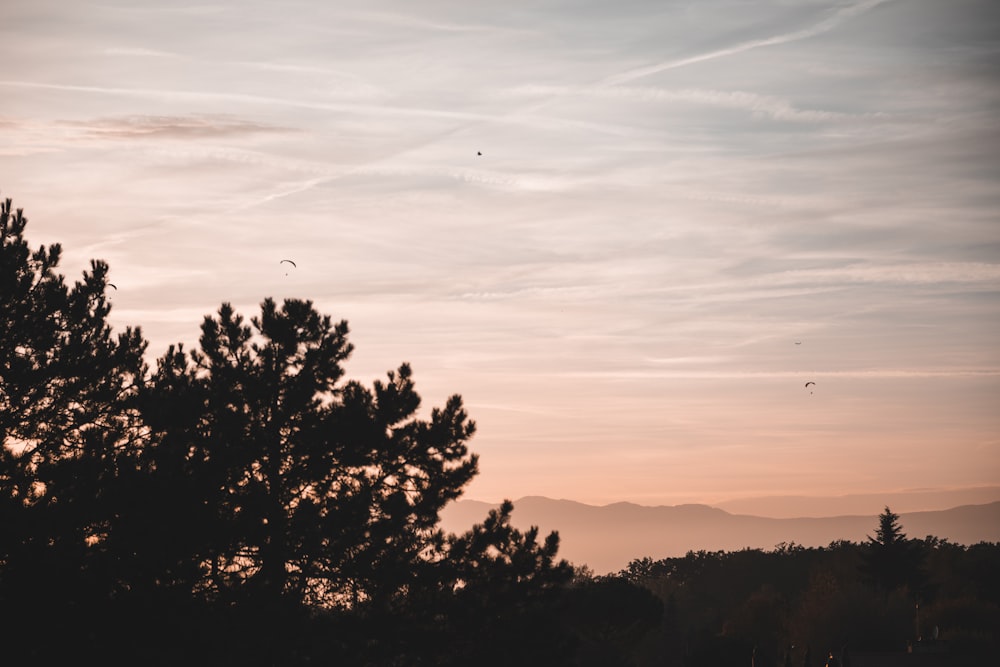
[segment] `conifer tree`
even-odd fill
[[[559,535],[554,531],[541,540],[537,526],[523,532],[511,525],[512,503],[507,500],[466,533],[447,537],[437,558],[404,609],[409,624],[416,620],[422,639],[401,647],[402,654],[418,652],[433,658],[433,664],[445,667],[472,665],[487,667],[517,664],[575,665],[577,644],[573,631],[564,621],[564,594],[574,575],[572,565],[557,558]]]
[[[44,477],[56,463],[95,454],[108,455],[110,450],[98,452],[94,450],[121,444],[120,436],[134,420],[125,400],[134,395],[145,370],[142,359],[146,344],[138,329],[129,328],[115,339],[106,320],[111,307],[106,298],[108,265],[101,261],[91,261],[91,269],[70,289],[56,272],[62,252],[59,243],[32,251],[23,235],[27,220],[20,209],[12,213],[10,198],[0,206],[0,324],[0,430],[8,462],[6,491],[26,503],[42,500],[55,501],[63,494]]]
[[[318,314],[309,301],[287,300],[280,306],[265,299],[259,316],[246,323],[227,303],[203,322],[200,349],[188,354],[174,347],[158,363],[157,371],[142,401],[143,413],[158,440],[147,454],[151,469],[166,476],[171,470],[187,470],[196,481],[194,511],[203,506],[210,513],[195,523],[211,526],[210,539],[196,555],[202,573],[201,588],[211,596],[241,596],[349,608],[364,604],[383,604],[406,589],[420,559],[444,539],[437,527],[439,509],[456,496],[476,472],[477,458],[465,446],[475,429],[456,395],[423,420],[416,415],[421,403],[406,363],[369,389],[354,381],[342,382],[343,362],[351,352],[347,325]]]
[[[24,237],[27,219],[7,198],[0,206],[0,482],[0,608],[9,616],[1,621],[9,631],[42,632],[35,620],[20,622],[32,616],[32,609],[44,609],[49,621],[74,604],[81,613],[99,606],[116,594],[118,584],[113,564],[120,556],[109,552],[108,537],[115,522],[115,480],[119,470],[130,466],[132,446],[140,431],[132,403],[145,371],[143,356],[146,344],[136,328],[113,337],[107,318],[111,307],[106,297],[108,265],[92,260],[89,270],[71,288],[57,271],[62,251],[58,244],[32,249]]]
[[[863,555],[862,571],[876,586],[886,591],[891,591],[907,584],[915,593],[922,581],[920,567],[922,559],[918,544],[907,538],[899,521],[899,517],[886,506],[879,518],[879,524],[874,537],[868,537]]]
[[[351,352],[346,322],[335,323],[304,300],[263,301],[260,314],[247,322],[228,303],[203,321],[198,348],[189,352],[180,345],[169,348],[151,372],[143,361],[146,344],[137,328],[114,337],[108,324],[107,265],[97,260],[71,288],[57,272],[61,246],[31,250],[24,238],[26,218],[6,201],[0,210],[0,565],[0,624],[26,639],[11,656],[49,663],[97,647],[116,659],[135,659],[155,643],[165,664],[196,651],[207,660],[296,665],[320,656],[355,655],[357,664],[371,664],[374,639],[390,620],[404,639],[387,645],[385,656],[404,663],[419,654],[453,658],[457,665],[480,653],[455,641],[464,630],[478,629],[499,639],[503,628],[535,629],[534,641],[543,646],[546,613],[573,570],[555,558],[559,539],[555,532],[539,544],[537,528],[523,533],[510,526],[510,503],[464,536],[446,536],[438,526],[440,509],[456,498],[476,473],[479,461],[466,445],[476,430],[458,395],[424,413],[408,363],[368,386],[344,379],[344,364]],[[427,626],[427,621],[483,610],[505,615],[502,623],[468,624],[470,617]],[[61,637],[58,645],[42,641],[52,633]]]

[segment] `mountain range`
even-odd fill
[[[886,493],[857,493],[835,496],[816,496],[794,495],[757,496],[706,503],[732,513],[778,518],[792,518],[879,514],[887,504],[896,514],[920,511],[940,510],[965,505],[985,504],[1000,500],[1000,486],[979,486],[955,489],[944,489],[936,488],[899,490]]]
[[[515,501],[511,524],[522,530],[538,525],[542,537],[555,529],[560,535],[560,556],[579,566],[585,565],[598,575],[613,573],[625,568],[632,560],[647,557],[654,559],[682,556],[689,551],[732,551],[746,548],[771,549],[782,543],[793,543],[807,547],[826,546],[837,540],[863,542],[877,530],[879,513],[818,517],[789,517],[781,518],[731,513],[718,507],[696,504],[669,506],[645,506],[624,502],[598,506],[530,495]],[[901,529],[908,537],[921,538],[931,535],[957,543],[1000,542],[1000,501],[983,504],[964,505],[944,510],[899,512]],[[443,509],[441,525],[448,532],[462,532],[483,521],[489,510],[499,505],[473,500],[458,500]]]

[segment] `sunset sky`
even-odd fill
[[[347,375],[367,383],[409,360],[427,410],[459,392],[479,429],[471,448],[481,456],[481,472],[465,496],[489,502],[535,494],[594,503],[675,504],[774,494],[821,495],[1000,484],[1000,4],[994,0],[512,0],[486,3],[466,0],[248,1],[216,4],[160,0],[5,0],[0,6],[0,194],[26,210],[30,243],[63,243],[62,273],[75,280],[94,257],[110,262],[114,326],[140,325],[150,343],[151,361],[175,341],[196,342],[201,319],[227,300],[249,317],[266,296],[311,298],[320,311],[349,322],[355,349]]]

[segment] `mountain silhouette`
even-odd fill
[[[714,507],[696,504],[649,507],[625,502],[599,506],[535,496],[514,501],[512,525],[525,529],[533,525],[545,532],[557,530],[561,539],[559,555],[577,565],[587,565],[598,575],[616,572],[626,567],[631,560],[647,557],[655,559],[682,556],[689,551],[734,551],[746,548],[771,549],[781,543],[793,543],[807,547],[826,546],[837,540],[862,542],[877,529],[877,514],[798,518],[774,518],[736,514]],[[999,502],[961,506],[946,510],[900,513],[900,521],[904,532],[911,538],[922,538],[931,535],[960,544],[972,544],[984,541],[1000,543],[1000,506]],[[465,531],[496,505],[474,500],[458,500],[443,509],[441,526],[448,532]]]

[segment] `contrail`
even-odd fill
[[[657,72],[677,68],[704,61],[739,53],[756,48],[786,43],[801,40],[827,32],[847,21],[891,0],[863,0],[862,2],[842,8],[816,24],[793,32],[741,43],[727,48],[631,70],[606,77],[583,88],[598,89],[605,88],[644,77]],[[561,99],[564,95],[557,94],[528,106],[504,114],[499,120],[505,122],[532,114],[544,108],[556,100]],[[496,122],[496,119],[483,119],[445,132],[441,138],[466,130],[486,122]]]
[[[384,116],[422,117],[458,121],[458,125],[368,162],[367,166],[396,157],[421,147],[434,144],[454,135],[485,124],[510,123],[544,123],[545,119],[531,116],[564,96],[557,95],[505,113],[493,114],[423,108],[381,106],[368,104],[312,102],[247,94],[105,87],[6,80],[0,80],[0,87],[36,88],[128,96],[185,99],[218,99],[250,104],[270,104],[329,111]],[[890,0],[865,0],[856,4],[842,8],[816,24],[793,32],[745,42],[722,49],[634,69],[606,77],[588,86],[593,89],[606,88],[641,78],[659,72],[731,55],[762,47],[797,41],[827,32],[856,16],[864,13]],[[349,173],[355,172],[358,167],[331,175],[309,179],[239,207],[241,208],[297,194],[338,179]]]
[[[146,88],[129,88],[46,83],[14,80],[0,80],[0,87],[12,87],[42,89],[144,98],[158,98],[203,101],[225,101],[252,104],[271,105],[368,115],[424,117],[464,121],[490,121],[503,120],[503,117],[482,113],[414,107],[397,107],[369,104],[314,102],[249,94],[150,89]]]
[[[816,24],[793,32],[745,42],[726,48],[631,70],[604,78],[586,87],[592,90],[606,88],[638,79],[662,71],[736,54],[761,47],[783,44],[809,38],[829,31],[856,16],[864,13],[890,0],[865,0],[859,3],[842,8]],[[418,147],[434,144],[448,137],[485,123],[517,122],[549,105],[563,95],[557,95],[495,117],[469,114],[451,114],[471,122],[445,131],[434,137],[418,143]],[[271,193],[259,203],[299,193],[338,179],[357,170],[354,168],[345,173],[324,178],[312,179],[284,192]],[[412,149],[408,149],[392,154],[397,156]]]
[[[868,0],[841,9],[815,25],[785,34],[745,42],[729,47],[692,56],[638,68],[605,78],[597,86],[605,86],[616,85],[644,77],[659,72],[736,54],[761,47],[782,44],[809,38],[829,31],[858,15],[864,13],[890,0]]]

